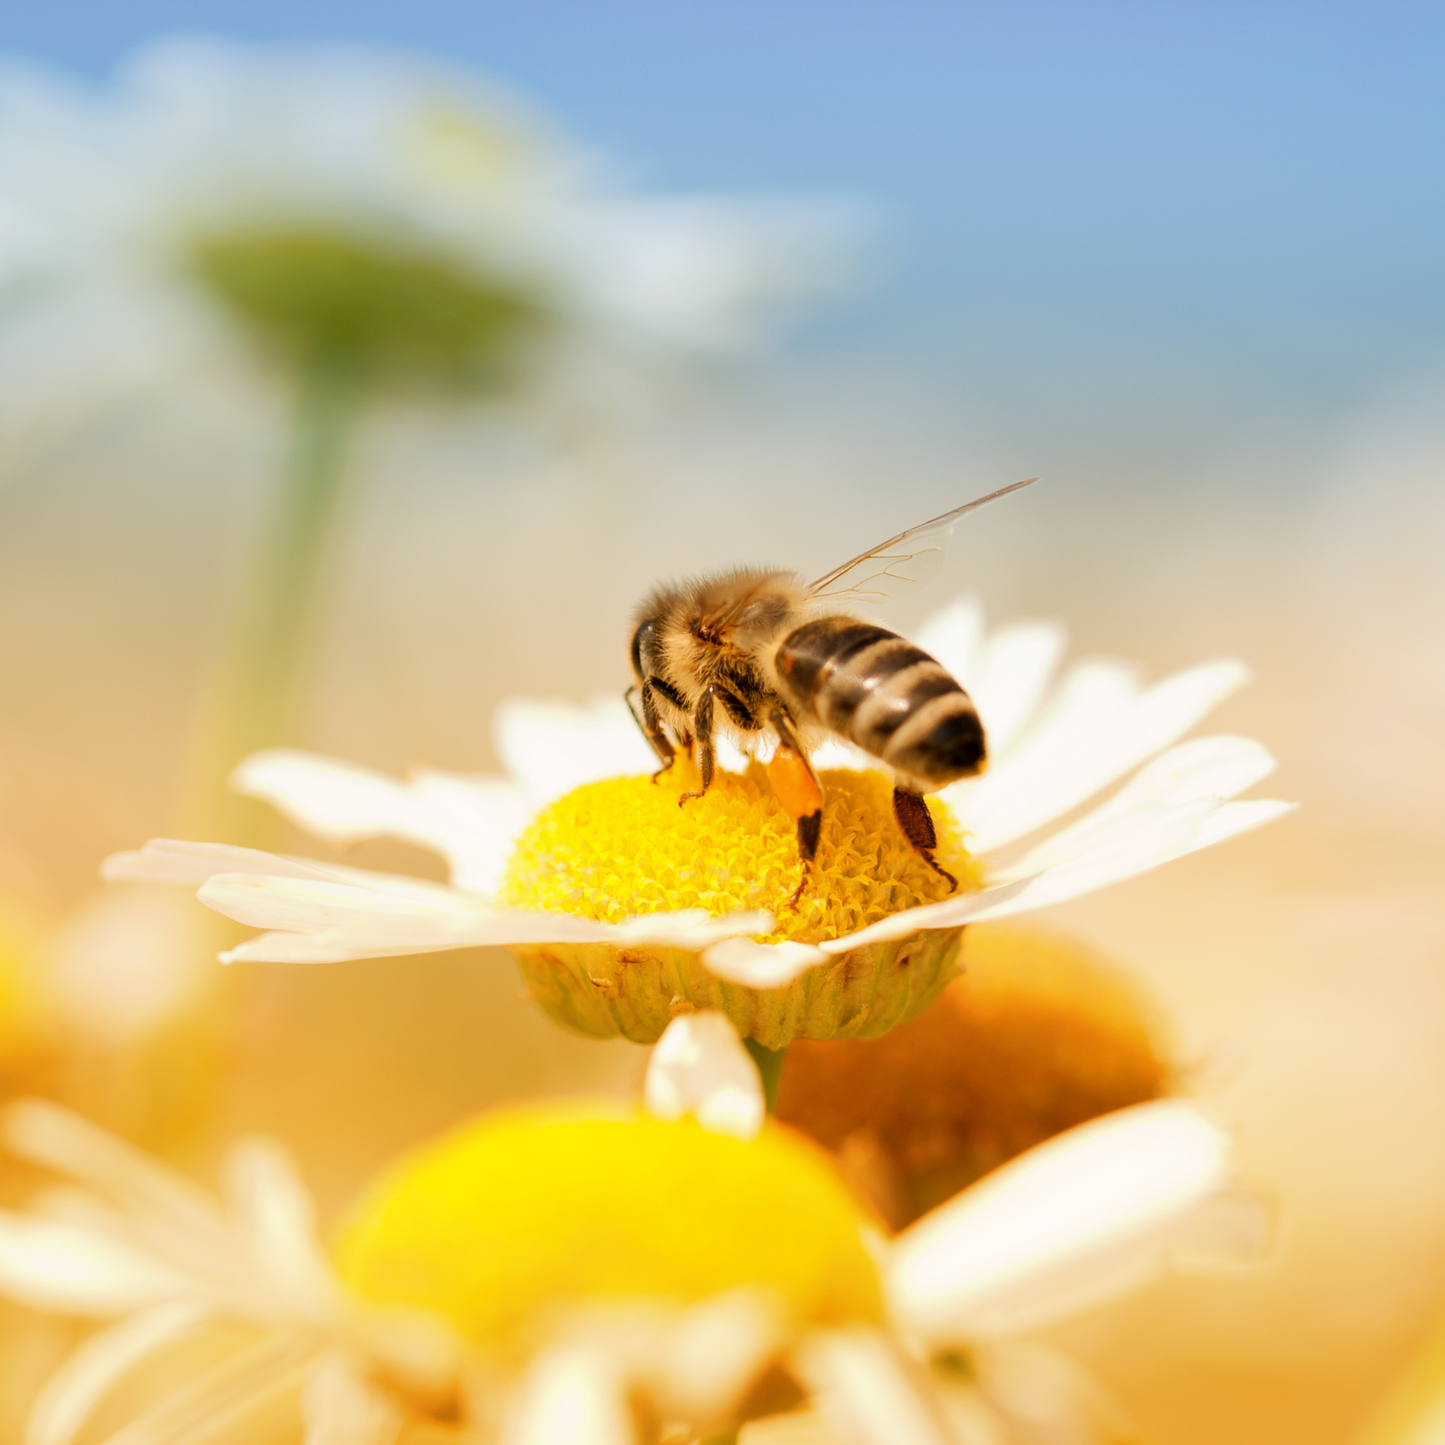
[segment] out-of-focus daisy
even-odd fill
[[[618,185],[596,155],[543,124],[529,108],[473,74],[411,56],[353,46],[268,49],[212,40],[157,41],[138,52],[100,89],[12,60],[0,74],[0,282],[13,305],[37,305],[83,289],[220,302],[289,348],[332,343],[371,367],[432,370],[485,362],[475,351],[505,347],[536,323],[617,341],[713,348],[738,340],[780,298],[815,283],[825,223],[817,206],[633,194]]]
[[[877,1040],[796,1041],[789,1050],[777,1107],[778,1117],[828,1147],[893,1227],[901,1227],[1005,1162],[1046,1139],[1098,1116],[1163,1097],[1177,1086],[1181,1071],[1172,1063],[1161,1018],[1140,988],[1094,949],[1062,931],[1009,921],[971,926],[965,933],[961,973],[925,1012]]]
[[[268,799],[308,830],[337,843],[389,833],[436,850],[451,864],[449,886],[215,845],[159,841],[107,861],[106,877],[197,884],[206,905],[266,932],[235,947],[224,958],[315,963],[501,943],[515,952],[535,999],[559,1021],[590,1034],[654,1042],[675,1013],[695,1007],[725,1011],[742,1035],[773,1051],[795,1038],[874,1037],[921,1011],[954,975],[963,925],[1032,911],[1107,886],[1276,818],[1292,805],[1275,801],[1229,801],[1274,769],[1269,752],[1248,738],[1212,737],[1169,746],[1248,676],[1243,664],[1229,659],[1201,664],[1146,688],[1126,664],[1081,660],[1049,686],[1064,640],[1055,624],[1019,623],[984,639],[979,608],[961,603],[928,624],[919,640],[973,693],[995,760],[986,776],[950,786],[934,800],[942,861],[969,885],[953,897],[902,837],[891,813],[889,780],[873,769],[824,773],[827,803],[814,878],[797,911],[786,907],[800,876],[791,823],[755,772],[722,772],[705,798],[679,809],[684,766],[653,784],[644,770],[651,755],[620,702],[586,709],[516,704],[504,708],[497,738],[512,775],[474,779],[424,772],[406,783],[330,760],[277,750],[248,759],[235,778],[240,790]],[[1121,777],[1125,784],[1074,822],[1057,824]]]
[[[200,1438],[289,1386],[299,1391],[313,1442],[391,1440],[407,1418],[457,1423],[475,1437],[519,1445],[711,1438],[806,1400],[843,1440],[892,1445],[979,1441],[1001,1405],[968,1381],[970,1351],[983,1361],[997,1342],[1132,1287],[1174,1258],[1254,1258],[1263,1246],[1268,1215],[1232,1181],[1228,1136],[1191,1106],[1170,1102],[1133,1109],[1052,1140],[885,1244],[816,1146],[762,1116],[757,1077],[725,1019],[704,1013],[675,1022],[647,1080],[651,1113],[605,1104],[538,1105],[480,1118],[397,1164],[351,1213],[329,1263],[315,1242],[307,1198],[273,1146],[251,1141],[230,1155],[225,1209],[97,1128],[46,1104],[23,1104],[6,1117],[10,1147],[74,1182],[40,1197],[31,1213],[0,1215],[0,1289],[42,1308],[116,1321],[86,1342],[43,1393],[30,1426],[30,1445],[68,1445],[119,1380],[145,1360],[218,1317],[249,1326],[248,1343],[131,1426],[145,1440]]]
[[[624,375],[639,379],[688,354],[721,352],[745,339],[785,296],[813,288],[837,251],[838,221],[814,205],[639,196],[616,184],[594,157],[476,77],[415,58],[352,47],[270,49],[191,40],[159,42],[139,52],[99,90],[12,61],[0,69],[0,301],[7,318],[0,368],[16,423],[84,408],[85,376],[96,375],[102,394],[148,385],[181,392],[195,373],[235,377],[234,341],[270,361],[292,398],[292,440],[269,526],[242,596],[199,770],[203,789],[255,748],[289,740],[329,533],[342,495],[356,419],[383,388],[479,396],[516,407],[562,393],[594,410]]]

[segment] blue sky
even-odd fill
[[[261,39],[355,38],[403,45],[485,68],[615,155],[648,186],[821,191],[875,199],[889,219],[888,238],[871,291],[813,337],[814,346],[925,363],[932,374],[1027,417],[1038,401],[1133,386],[1209,413],[1334,414],[1439,366],[1445,346],[1445,6],[1397,4],[985,4],[827,0],[519,0],[393,4],[324,0],[48,0],[0,19],[4,47],[96,76],[148,35],[190,29]]]

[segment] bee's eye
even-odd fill
[[[648,619],[639,624],[633,636],[631,648],[631,659],[634,672],[639,681],[645,680],[647,674],[644,670],[644,650],[651,639],[654,628],[654,620]]]

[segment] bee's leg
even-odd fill
[[[661,696],[680,711],[686,710],[682,699],[665,679],[650,675],[644,682],[640,690],[642,717],[638,723],[663,766],[651,776],[654,783],[671,768],[677,750],[663,728],[656,704],[656,696]],[[630,709],[632,688],[625,695]]]
[[[803,867],[800,881],[790,900],[790,906],[796,908],[809,879],[819,844],[823,798],[820,786],[790,720],[780,707],[773,706],[768,718],[779,739],[779,746],[768,766],[769,781],[775,795],[788,813],[796,820],[799,851]]]
[[[636,724],[662,763],[664,771],[671,765],[675,752],[672,742],[662,729],[651,690],[645,683],[641,690],[642,714],[634,703],[634,696],[639,690],[635,683],[624,692],[624,700]],[[661,774],[654,774],[653,781]]]
[[[935,862],[934,851],[937,846],[937,835],[933,820],[921,795],[895,787],[893,795],[894,812],[901,829],[908,841],[938,875],[948,882],[952,891],[957,891],[957,879]]]
[[[698,766],[701,782],[701,789],[682,794],[679,799],[679,806],[690,800],[703,796],[712,784],[715,771],[715,750],[713,736],[713,717],[715,696],[721,691],[716,685],[710,685],[702,691],[693,718],[693,729],[696,739],[695,760]]]

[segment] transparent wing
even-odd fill
[[[958,521],[966,514],[1038,480],[1034,477],[1008,485],[889,539],[813,582],[808,590],[814,598],[846,598],[862,602],[878,602],[902,596],[931,579],[942,566],[949,537]]]

